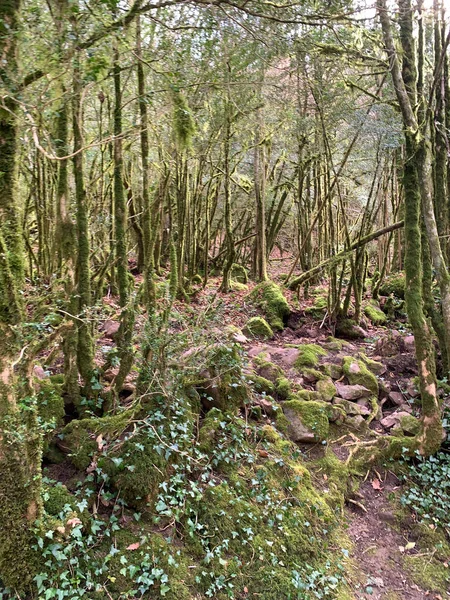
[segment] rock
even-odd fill
[[[411,436],[414,436],[418,434],[420,429],[420,420],[415,417],[409,414],[403,415],[400,419],[400,425],[404,433]]]
[[[270,339],[273,338],[274,334],[272,329],[265,319],[261,317],[251,317],[247,322],[244,328],[243,332],[247,335],[253,337],[258,337],[266,339]]]
[[[262,362],[258,367],[257,371],[260,376],[274,383],[276,382],[278,378],[282,377],[284,375],[282,369],[277,365],[271,362]]]
[[[388,397],[395,405],[400,406],[404,404],[405,400],[403,394],[400,392],[391,391],[388,396]]]
[[[345,410],[341,407],[337,405],[328,404],[329,408],[328,417],[329,421],[332,422],[344,423],[346,419],[346,415]]]
[[[340,365],[333,363],[324,363],[322,366],[326,372],[328,372],[333,380],[338,380],[342,375],[342,368]]]
[[[288,423],[287,433],[292,441],[309,443],[325,441],[327,437],[329,429],[328,414],[328,409],[326,404],[322,402],[298,400],[298,399],[286,401],[282,404],[283,411]]]
[[[106,370],[103,376],[103,379],[108,382],[112,382],[117,376],[119,372],[119,367],[112,367]]]
[[[390,429],[395,426],[399,426],[401,422],[402,417],[409,417],[411,416],[408,412],[404,411],[398,411],[400,412],[395,412],[386,416],[380,421],[381,425],[387,429]]]
[[[344,357],[343,366],[343,371],[345,374],[351,385],[361,385],[369,389],[373,395],[378,396],[378,383],[374,374],[370,371],[368,369],[364,362],[348,356],[349,357]]]
[[[309,368],[304,370],[302,373],[304,381],[309,384],[314,384],[323,377],[321,372],[311,368]]]
[[[370,371],[374,374],[378,376],[383,375],[387,370],[386,366],[380,362],[373,360],[369,358],[364,354],[360,354],[360,356],[363,361],[366,365],[369,370]]]
[[[338,396],[346,400],[359,400],[357,399],[362,398],[371,397],[372,393],[369,389],[362,385],[357,384],[353,385],[347,385],[336,381],[335,385]]]
[[[374,325],[384,325],[387,320],[385,313],[381,310],[377,301],[375,300],[371,300],[368,305],[366,305],[364,309],[364,313],[372,323]]]
[[[417,398],[420,394],[419,390],[412,384],[410,384],[409,386],[408,384],[407,391],[408,395],[412,398]]]
[[[271,350],[271,357],[278,362],[285,368],[292,368],[297,360],[299,355],[299,349],[292,347],[283,348],[277,349],[275,351]]]
[[[331,401],[336,394],[336,388],[331,378],[329,377],[324,377],[318,381],[315,386],[316,390],[324,401]]]
[[[263,353],[268,353],[269,350],[269,346],[263,345],[255,345],[257,346],[253,346],[248,349],[247,353],[249,357],[253,358]],[[270,355],[269,358],[270,360]]]
[[[366,406],[362,406],[352,402],[348,400],[345,400],[341,398],[335,398],[333,402],[336,405],[343,407],[347,415],[364,415],[366,416],[371,414],[371,412]]]
[[[354,415],[356,416],[348,416],[345,421],[346,424],[355,429],[359,429],[366,424],[363,416],[359,415]]]
[[[252,402],[252,404],[261,407],[262,411],[267,415],[269,416],[273,416],[276,412],[277,406],[267,398],[260,397],[256,397]]]
[[[415,342],[413,334],[408,336],[403,337],[403,342],[405,349],[406,352],[415,352]]]
[[[349,319],[339,319],[336,325],[336,336],[352,339],[361,339],[367,337],[368,333],[354,322],[353,320]]]
[[[38,365],[34,365],[33,369],[33,373],[36,378],[37,376],[37,379],[42,380],[48,378],[48,372],[45,371],[42,366]]]
[[[114,340],[118,332],[120,327],[120,323],[116,321],[109,320],[105,320],[102,326],[102,330],[104,334],[104,336],[110,339]]]

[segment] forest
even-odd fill
[[[0,600],[135,600],[139,599],[194,600],[443,600],[450,597],[450,4],[439,0],[0,0]]]

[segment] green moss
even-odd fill
[[[327,449],[323,457],[314,462],[314,466],[317,470],[316,475],[323,480],[325,474],[326,480],[325,498],[331,506],[338,506],[343,509],[349,486],[349,481],[350,474],[348,466],[338,458],[330,448]]]
[[[231,289],[234,291],[238,291],[243,292],[248,290],[248,285],[239,282],[233,281],[231,283]]]
[[[363,386],[370,390],[374,395],[378,396],[378,383],[375,375],[371,373],[363,361],[348,356],[343,359],[343,371],[350,383],[350,384],[354,385],[358,384]]]
[[[359,356],[364,363],[371,372],[375,375],[379,375],[383,374],[386,370],[385,366],[380,362],[376,361],[373,360],[369,358],[363,353],[359,353]]]
[[[412,415],[403,415],[400,420],[400,426],[403,431],[406,435],[418,435],[420,430],[420,422],[417,418]]]
[[[302,375],[304,375],[306,380],[309,382],[315,382],[323,378],[324,376],[322,372],[316,369],[310,368],[302,368],[301,371]]]
[[[275,386],[273,382],[269,380],[254,373],[249,376],[249,384],[256,392],[260,393],[273,394],[275,390]]]
[[[279,377],[276,381],[276,392],[278,396],[282,399],[287,399],[291,395],[292,391],[292,386],[290,380],[285,377]]]
[[[329,431],[328,410],[326,404],[322,402],[293,399],[283,403],[283,410],[292,411],[309,430],[314,433],[314,435],[317,441],[323,441],[327,439]]]
[[[379,295],[386,296],[392,294],[398,298],[404,299],[405,295],[405,277],[404,273],[395,273],[385,278],[379,289]]]
[[[199,447],[202,452],[211,453],[214,446],[216,434],[225,418],[225,415],[218,408],[212,408],[207,414],[200,427],[198,437]]]
[[[309,400],[314,401],[318,401],[322,400],[318,392],[314,390],[315,391],[311,390],[302,389],[292,394],[291,398],[293,399],[297,399],[309,401]]]
[[[374,325],[382,325],[386,323],[387,319],[386,314],[380,309],[378,303],[373,300],[368,304],[364,307],[364,313]]]
[[[271,281],[259,283],[250,294],[251,299],[262,309],[272,329],[280,331],[284,328],[284,320],[290,315],[290,308],[279,286]]]
[[[267,321],[261,317],[253,317],[248,320],[243,330],[244,334],[253,337],[259,337],[265,339],[270,339],[274,336],[273,331]]]
[[[282,369],[277,365],[269,361],[263,360],[258,358],[255,362],[258,367],[258,371],[261,376],[275,383],[279,378],[284,376]]]
[[[358,325],[354,320],[350,319],[338,319],[336,326],[336,334],[343,337],[350,339],[359,339],[363,337],[362,331]]]
[[[316,318],[322,316],[328,308],[328,303],[327,296],[323,296],[319,295],[314,300],[313,305],[309,306],[304,309],[305,314],[309,314]]]
[[[70,460],[75,467],[81,470],[85,470],[91,462],[92,458],[98,447],[96,439],[100,434],[105,442],[119,437],[127,427],[133,415],[130,411],[126,411],[117,415],[99,418],[94,418],[78,420],[74,420],[65,426],[60,435],[60,446],[68,455]]]
[[[242,284],[247,284],[248,282],[248,273],[246,269],[241,265],[234,263],[231,267],[231,278],[234,282],[238,282]]]
[[[287,433],[289,425],[289,422],[286,417],[282,411],[283,410],[278,410],[275,416],[275,422],[277,429],[283,433]]]
[[[328,355],[327,353],[323,348],[316,344],[305,344],[297,346],[299,351],[299,355],[295,362],[295,367],[301,370],[304,367],[316,367],[319,362],[319,357]]]
[[[119,444],[117,450],[112,450],[107,456],[99,458],[98,465],[109,477],[111,483],[118,492],[120,497],[129,505],[141,509],[152,505],[159,491],[159,485],[165,478],[170,465],[170,460],[165,458],[165,454],[161,448],[159,442],[150,431],[144,429],[126,440],[123,444]]]
[[[57,517],[63,512],[65,507],[70,507],[70,509],[75,510],[76,503],[76,499],[68,490],[66,486],[58,482],[57,484],[52,486],[48,485],[44,485],[42,491],[45,512],[49,515]]]
[[[334,380],[335,380],[339,379],[342,375],[342,366],[338,364],[329,362],[331,363],[325,363],[321,365],[321,370],[329,376]]]
[[[322,400],[327,401],[331,401],[337,393],[336,388],[333,382],[328,376],[317,381],[316,386],[316,390],[319,394]]]
[[[415,583],[424,589],[436,592],[440,592],[445,595],[447,593],[450,577],[449,568],[443,565],[441,561],[436,560],[431,553],[429,557],[410,555],[403,555],[403,563],[405,568]]]
[[[50,441],[54,434],[54,430],[64,425],[65,409],[64,400],[62,396],[62,384],[50,379],[46,379],[39,382],[39,391],[37,395],[37,406],[39,419],[46,432],[44,438],[43,451],[45,455],[49,448]]]
[[[349,343],[344,340],[338,339],[332,336],[329,336],[323,345],[325,348],[331,351],[338,351],[342,350],[344,346],[349,345],[347,344]]]

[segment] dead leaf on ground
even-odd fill
[[[381,483],[381,482],[378,478],[374,478],[371,483],[373,489],[376,490],[381,490],[383,489]]]
[[[131,544],[125,548],[127,549],[125,550],[135,550],[139,548],[140,547],[140,543],[138,542]]]

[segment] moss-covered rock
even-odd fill
[[[317,381],[315,387],[322,400],[327,401],[331,401],[336,395],[336,388],[331,378],[327,377],[323,377]]]
[[[314,301],[312,305],[305,308],[304,312],[313,316],[317,318],[323,315],[326,311],[328,307],[328,303],[327,296],[319,295],[314,298]]]
[[[288,435],[293,441],[300,442],[320,442],[326,440],[329,432],[328,410],[325,403],[312,401],[305,401],[294,399],[284,402],[282,407],[285,415],[289,422],[288,431]]]
[[[125,431],[133,417],[133,412],[126,411],[117,415],[98,418],[75,420],[66,425],[59,436],[58,447],[67,454],[69,459],[75,467],[81,470],[85,470],[90,465],[93,456],[98,449],[99,443],[98,436],[101,436],[102,444],[117,438]]]
[[[320,346],[316,344],[303,344],[296,347],[299,349],[299,355],[295,363],[296,368],[301,369],[305,367],[316,367],[319,363],[319,358],[322,356],[326,356],[327,352]]]
[[[400,272],[392,274],[385,278],[379,289],[379,294],[383,296],[388,296],[392,293],[396,298],[404,299],[405,291],[405,274]]]
[[[373,325],[383,325],[387,322],[387,318],[385,313],[381,310],[377,301],[371,299],[370,303],[365,306],[364,310],[364,314],[366,315]]]
[[[339,364],[330,362],[328,363],[323,363],[321,366],[322,369],[327,375],[331,377],[331,379],[335,380],[339,379],[342,375],[342,366]]]
[[[256,392],[260,393],[273,394],[275,390],[275,384],[271,381],[254,373],[249,376],[248,382],[251,388],[253,388]]]
[[[191,375],[186,375],[185,380],[186,387],[194,386],[200,395],[202,405],[207,410],[216,407],[223,411],[229,411],[233,412],[243,405],[248,398],[248,390],[245,380],[239,348],[238,344],[222,344],[218,343],[210,346],[206,346],[193,350],[185,357],[184,362],[185,369],[191,371]],[[198,372],[199,363],[204,367]]]
[[[403,415],[400,419],[400,426],[404,434],[414,436],[419,434],[420,428],[420,420],[412,415]]]
[[[362,360],[359,360],[352,357],[344,357],[343,364],[343,371],[351,385],[361,385],[368,389],[377,397],[379,389],[377,380],[374,374],[370,371]]]
[[[60,428],[64,425],[65,409],[64,400],[62,396],[62,383],[53,379],[48,378],[39,381],[39,390],[37,394],[37,407],[39,420],[45,432],[43,442],[43,452],[46,457],[49,453],[49,448],[50,442],[56,430]]]
[[[359,356],[365,364],[369,370],[375,375],[382,375],[387,371],[386,366],[382,363],[369,358],[363,353],[359,353]]]
[[[247,322],[243,330],[243,333],[251,337],[257,337],[265,339],[271,339],[274,334],[272,329],[265,319],[261,317],[251,317]]]
[[[274,383],[278,380],[277,379],[284,376],[282,369],[277,365],[269,361],[259,359],[255,361],[259,375],[269,380]]]
[[[76,502],[75,496],[70,493],[66,486],[61,483],[58,483],[54,485],[43,485],[42,494],[45,512],[49,515],[57,517],[63,512],[65,508],[71,510],[75,510]]]
[[[273,330],[281,331],[284,327],[284,322],[290,314],[290,308],[279,286],[271,281],[259,283],[250,294],[250,298],[260,307]]]
[[[349,339],[363,339],[366,335],[365,331],[353,320],[348,318],[344,319],[340,318],[337,322],[335,331],[337,336],[343,337]]]
[[[280,399],[287,399],[291,395],[292,391],[292,386],[290,380],[285,377],[279,377],[276,381],[276,392]]]
[[[231,267],[231,279],[236,282],[243,284],[247,284],[248,282],[248,273],[246,268],[241,265],[234,263]]]

